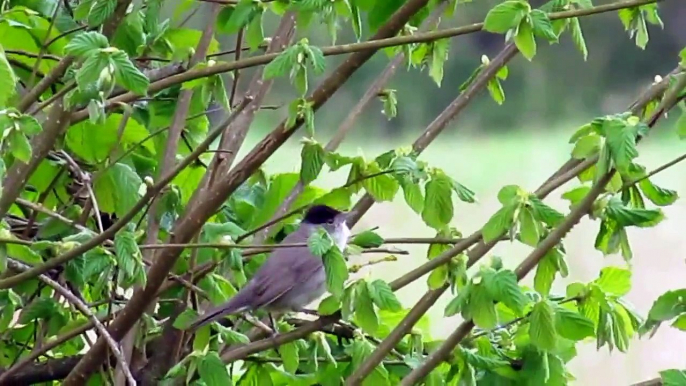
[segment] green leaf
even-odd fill
[[[331,315],[341,308],[341,303],[340,299],[336,298],[336,297],[332,295],[327,297],[321,301],[318,307],[318,311],[320,315]]]
[[[536,9],[531,11],[530,16],[533,28],[535,34],[542,37],[546,39],[550,42],[558,42],[558,37],[556,33],[547,14],[540,10]]]
[[[509,308],[514,311],[519,315],[523,314],[524,307],[527,305],[528,301],[518,284],[517,278],[513,271],[509,270],[501,270],[489,275],[484,275],[483,279],[483,283],[493,299],[502,302]]]
[[[248,24],[257,13],[259,5],[251,0],[241,0],[234,8],[225,24],[221,27],[222,32],[229,34],[237,33],[240,29]]]
[[[109,213],[115,212],[118,217],[122,217],[128,213],[134,206],[140,198],[140,189],[142,181],[136,172],[128,165],[121,163],[117,163],[112,165],[99,179],[95,181],[94,187],[95,195],[100,206],[100,210]]]
[[[476,326],[485,329],[491,329],[497,326],[498,320],[494,299],[490,295],[488,289],[482,284],[472,286],[470,292],[469,311]]]
[[[406,182],[401,183],[401,188],[402,186],[405,201],[412,210],[417,214],[421,214],[424,208],[424,197],[420,185],[418,184],[405,181]]]
[[[373,301],[366,282],[364,281],[359,281],[356,285],[356,297],[354,301],[355,306],[354,307],[355,321],[364,331],[372,335],[375,334],[379,326],[379,320],[373,305]]]
[[[368,288],[373,302],[382,310],[387,310],[397,312],[401,310],[402,306],[400,302],[389,285],[384,280],[377,279],[368,284]]]
[[[669,320],[685,312],[686,312],[686,289],[680,289],[678,290],[668,291],[656,299],[651,308],[648,314],[648,319],[656,321],[664,321]]]
[[[537,222],[534,218],[532,210],[524,206],[520,211],[518,216],[520,228],[520,238],[523,243],[533,247],[536,247],[540,239],[539,226]]]
[[[517,33],[514,38],[515,44],[524,57],[530,61],[532,60],[535,55],[537,50],[536,45],[533,28],[525,18],[520,24]]]
[[[278,348],[278,350],[283,362],[284,369],[291,374],[295,374],[300,364],[299,357],[299,351],[298,347],[295,342],[291,342],[283,345]]]
[[[126,89],[140,95],[146,95],[149,84],[148,78],[137,68],[133,64],[126,53],[122,51],[119,51],[111,54],[110,58],[114,66],[114,71],[116,82]]]
[[[488,13],[484,21],[484,25],[483,29],[490,32],[499,33],[504,33],[511,29],[519,25],[521,20],[529,13],[530,9],[529,4],[523,1],[515,0],[509,0],[499,4],[491,9]]]
[[[55,314],[59,313],[59,306],[53,298],[44,297],[46,298],[36,298],[25,307],[24,307],[20,313],[18,321],[21,324],[27,324],[35,320],[43,319],[46,320]]]
[[[511,203],[504,206],[495,213],[482,228],[482,234],[484,241],[488,243],[497,239],[507,232],[512,227],[514,220],[514,216],[519,204],[515,203]]]
[[[88,15],[88,24],[92,27],[96,27],[102,25],[114,12],[118,3],[117,0],[96,0],[95,4],[92,7]]]
[[[255,51],[263,43],[264,39],[264,32],[263,27],[264,13],[262,8],[259,8],[258,14],[254,16],[248,25],[246,29],[246,41],[251,51]]]
[[[578,159],[584,159],[597,154],[600,150],[602,146],[602,140],[600,136],[594,133],[587,135],[582,137],[577,141],[573,150],[572,151],[572,157]]]
[[[673,190],[665,189],[653,184],[649,179],[645,178],[638,182],[638,185],[645,197],[649,199],[653,204],[660,206],[667,206],[673,204],[679,197],[677,192]]]
[[[348,271],[344,257],[337,247],[331,247],[323,256],[323,260],[326,276],[327,288],[331,294],[340,299],[343,294],[344,286],[345,282],[348,278]]]
[[[216,352],[212,351],[207,353],[204,357],[199,360],[198,365],[198,374],[207,386],[223,386],[232,384],[231,378],[227,370],[226,366]]]
[[[615,197],[609,201],[605,211],[608,217],[616,221],[618,225],[624,227],[628,226],[651,227],[657,224],[664,219],[664,213],[659,209],[649,209],[631,208],[623,205],[619,198]]]
[[[533,214],[535,219],[543,222],[549,226],[554,227],[560,224],[565,217],[564,215],[555,209],[549,206],[542,201],[535,195],[529,195],[529,202],[533,211]]]
[[[296,46],[291,46],[291,47],[283,51],[275,58],[264,67],[264,71],[263,78],[266,80],[286,75],[293,67],[297,65],[296,56],[298,52]]]
[[[76,81],[79,89],[86,90],[94,85],[94,84],[104,89],[109,85],[113,84],[110,64],[111,62],[108,55],[102,52],[95,52],[87,57],[76,74]]]
[[[308,184],[316,179],[323,168],[325,156],[325,151],[321,144],[311,141],[313,142],[308,141],[303,147],[301,153],[301,166],[300,177],[303,183],[304,184]]]
[[[560,262],[563,258],[561,252],[556,248],[555,248],[548,251],[541,261],[539,262],[534,279],[534,289],[542,295],[546,296],[549,295],[553,282],[558,271]]]
[[[593,321],[578,313],[562,307],[557,307],[555,311],[555,328],[558,334],[564,338],[576,341],[580,341],[587,337],[591,337],[595,335],[595,326]]]
[[[12,130],[9,134],[8,138],[9,142],[9,149],[12,155],[17,159],[25,163],[29,163],[31,159],[32,154],[32,150],[31,145],[27,137],[20,131],[16,130]]]
[[[487,87],[488,91],[491,97],[498,105],[502,105],[504,103],[505,99],[504,91],[501,84],[499,80],[495,79],[488,80]]]
[[[109,47],[108,39],[103,35],[94,31],[89,32],[83,32],[77,35],[64,47],[65,53],[76,56],[77,57],[84,58],[88,57],[94,53],[93,51],[97,51]]]
[[[686,371],[682,370],[672,369],[667,370],[659,371],[660,377],[664,386],[686,386]]]
[[[594,281],[604,292],[618,296],[626,295],[631,290],[631,272],[630,270],[617,267],[606,267],[600,270],[599,278]]]
[[[199,315],[195,310],[188,308],[181,313],[173,322],[173,327],[177,329],[184,330],[188,328],[194,321],[196,321]]]
[[[555,349],[556,345],[556,332],[554,320],[555,318],[555,312],[552,306],[547,300],[544,300],[535,304],[529,317],[530,324],[529,333],[531,341],[536,346],[545,351],[550,351]]]
[[[422,213],[422,218],[426,224],[436,229],[441,229],[452,220],[454,212],[452,198],[452,184],[450,178],[442,174],[432,175],[432,177],[425,185],[426,196],[424,202],[424,207]]]
[[[429,65],[429,74],[433,81],[440,87],[443,77],[443,69],[445,61],[448,59],[448,55],[450,46],[450,39],[440,39],[432,43],[431,58]]]
[[[383,172],[376,162],[371,162],[367,167],[365,173],[366,176],[376,175],[374,177],[366,178],[361,182],[366,191],[378,202],[391,201],[395,196],[399,188],[399,184],[396,179],[389,174],[374,175]]]
[[[380,246],[384,244],[384,239],[379,235],[376,232],[369,230],[360,233],[353,238],[349,243],[359,246],[363,248],[375,248]]]
[[[464,202],[471,203],[476,203],[475,192],[451,178],[450,181],[453,189],[459,199]]]
[[[10,64],[2,47],[0,47],[0,87],[3,91],[0,95],[0,107],[5,107],[10,99],[14,94],[16,89],[16,84],[18,79],[13,70]]]
[[[577,48],[582,54],[584,61],[586,61],[588,56],[588,51],[584,37],[580,25],[579,19],[575,17],[567,20],[569,20],[570,30],[573,42]]]
[[[613,161],[618,170],[624,175],[632,163],[632,160],[638,156],[638,152],[636,148],[636,137],[638,133],[638,126],[631,125],[621,120],[615,119],[605,120],[603,127],[606,134],[606,142],[609,148],[611,155]]]
[[[459,290],[458,294],[449,302],[445,309],[444,314],[447,317],[455,315],[462,312],[468,304],[470,298],[470,294],[471,286],[468,285]]]
[[[327,252],[331,250],[334,245],[333,239],[331,237],[323,228],[321,228],[311,234],[307,241],[308,246],[311,252],[317,256],[324,256]]]

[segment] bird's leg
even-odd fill
[[[277,327],[275,321],[271,312],[268,312],[269,319],[272,326],[272,333],[271,338],[275,338],[278,333]],[[278,346],[277,346],[273,348],[277,354],[277,355],[281,356],[281,355],[278,349]]]

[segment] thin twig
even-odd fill
[[[66,299],[73,305],[92,322],[101,335],[107,342],[112,352],[124,371],[129,384],[133,386],[137,384],[130,371],[125,359],[120,351],[117,343],[100,321],[90,310],[84,303],[68,290],[55,281],[45,275],[41,274],[38,279],[49,286]],[[26,271],[30,269],[27,265],[9,258],[7,262],[12,269]]]

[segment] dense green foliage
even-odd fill
[[[402,55],[402,65],[429,75],[427,81],[442,87],[450,37],[483,30],[503,35],[510,44],[498,56],[485,57],[455,92],[455,104],[468,103],[483,89],[499,105],[506,100],[503,84],[517,75],[506,64],[517,53],[534,62],[540,47],[570,36],[583,59],[589,55],[579,17],[613,10],[630,38],[642,49],[649,43],[648,25],[662,25],[655,0],[636,0],[595,8],[590,0],[553,0],[536,9],[525,0],[499,1],[479,26],[441,30],[431,15],[452,18],[467,1],[371,0],[182,1],[171,19],[159,18],[166,1],[88,0],[16,0],[2,3],[0,19],[0,124],[2,128],[0,276],[0,383],[108,384],[130,378],[142,384],[247,385],[412,385],[566,385],[574,379],[566,365],[577,356],[577,345],[595,342],[597,349],[630,351],[632,339],[654,332],[663,322],[686,332],[686,289],[675,289],[659,297],[647,313],[638,312],[624,297],[632,288],[632,253],[627,227],[652,228],[666,221],[661,208],[676,203],[678,192],[655,184],[641,162],[637,145],[671,107],[686,108],[686,49],[674,60],[677,70],[654,83],[630,111],[596,118],[571,135],[572,160],[536,192],[508,184],[497,193],[501,206],[474,236],[465,236],[452,225],[459,207],[477,202],[477,193],[441,169],[421,160],[421,153],[460,110],[448,108],[414,144],[369,156],[338,151],[336,142],[324,144],[317,111],[378,48],[390,59]],[[320,203],[363,215],[373,202],[403,201],[437,235],[427,243],[427,263],[392,282],[349,275],[362,267],[347,265],[348,257],[368,253],[401,253],[383,246],[411,241],[385,238],[383,229],[355,233],[345,250],[340,250],[326,231],[316,232],[305,243],[312,253],[323,258],[328,292],[319,305],[317,322],[286,317],[269,326],[236,318],[192,331],[185,330],[208,304],[222,304],[250,279],[274,245],[298,225],[303,207]],[[586,214],[599,225],[594,247],[605,255],[621,254],[627,264],[604,267],[593,281],[569,283],[564,294],[551,291],[556,278],[570,276],[563,238]],[[273,80],[289,83],[297,97],[288,103],[288,117],[236,165],[231,165],[245,135]],[[288,138],[304,125],[299,172],[269,175],[260,167]],[[448,289],[452,298],[444,314],[465,319],[446,340],[431,337],[426,310]],[[507,269],[496,255],[472,268],[500,241],[530,246],[530,255],[515,270]],[[324,25],[334,45],[341,26],[353,29],[355,42],[321,48],[308,36],[319,23]],[[401,95],[381,84],[366,103],[380,99],[387,119],[394,120]],[[426,280],[428,292],[416,305],[403,304],[394,292],[417,279]],[[203,31],[184,27],[184,16],[194,7],[208,8],[214,17]],[[281,27],[297,24],[295,37],[265,37],[266,18],[280,19]],[[322,174],[347,169],[346,184],[329,189],[315,185]],[[231,86],[245,68],[262,66],[242,97]],[[572,179],[574,185],[561,194],[570,207],[557,209],[543,200],[554,190]],[[225,60],[217,38],[237,35],[239,56]],[[686,385],[686,370],[670,369],[659,374],[665,385]],[[212,129],[206,114],[212,103],[222,107],[229,122]],[[686,112],[682,112],[675,136],[686,137]],[[334,70],[326,56],[351,54]],[[518,282],[535,270],[533,288]],[[281,38],[284,50],[266,47]],[[97,328],[98,342],[84,332]],[[393,255],[366,264],[394,261]],[[254,315],[269,322],[262,310]]]

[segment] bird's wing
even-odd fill
[[[321,266],[321,261],[318,257],[311,254],[308,247],[297,247],[293,248],[276,249],[258,271],[253,278],[253,293],[257,298],[255,304],[258,307],[263,307],[272,303],[296,286],[310,279],[317,271]],[[292,243],[286,237],[283,242],[286,243]]]

